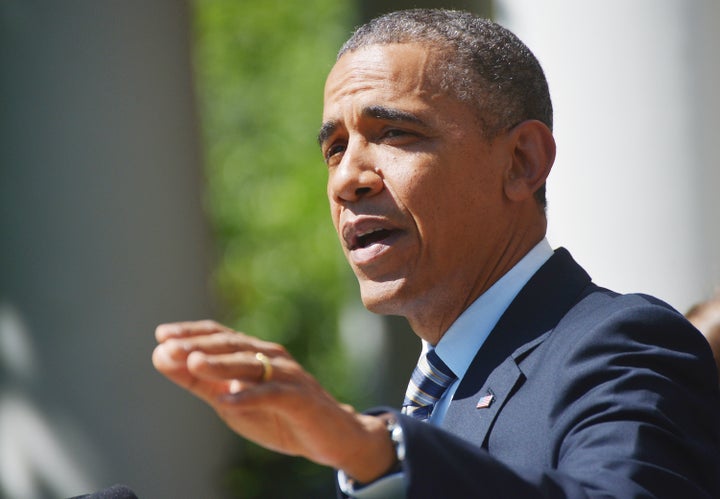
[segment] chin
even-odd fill
[[[407,304],[407,291],[402,280],[398,281],[387,281],[383,282],[367,281],[360,281],[360,286],[361,298],[364,306],[371,312],[383,315],[396,315],[405,316],[403,312]]]

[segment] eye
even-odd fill
[[[381,131],[376,140],[378,143],[382,143],[394,147],[404,147],[415,143],[421,138],[421,134],[415,131],[409,130],[406,128],[400,128],[394,127],[392,128],[387,128]]]
[[[389,129],[384,132],[383,137],[386,138],[392,138],[404,136],[409,135],[410,133],[404,130],[393,128],[394,129]]]
[[[329,146],[325,152],[324,158],[326,163],[330,163],[333,158],[337,156],[342,154],[346,149],[346,145],[343,143],[336,143]]]

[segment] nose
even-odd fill
[[[331,200],[341,203],[346,202],[356,202],[364,198],[370,197],[382,191],[384,185],[382,176],[373,165],[372,156],[367,151],[358,146],[353,148],[348,147],[340,163],[336,167],[329,169],[328,186],[328,194]]]

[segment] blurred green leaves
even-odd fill
[[[326,172],[315,138],[321,119],[323,85],[337,49],[349,31],[349,6],[333,0],[311,0],[301,4],[263,0],[207,0],[195,2],[196,47],[195,56],[207,166],[208,206],[220,251],[216,279],[232,325],[262,337],[301,349],[315,352],[334,348],[338,306],[344,301],[343,277],[347,275],[330,220],[325,195]]]
[[[350,0],[307,0],[301,3],[273,0],[200,0],[193,2],[195,37],[194,55],[205,153],[207,193],[207,207],[214,229],[218,253],[215,280],[228,325],[283,345],[338,398],[346,401],[352,398],[353,386],[345,368],[345,356],[338,342],[338,312],[346,297],[349,275],[330,221],[325,193],[326,171],[315,139],[321,118],[323,82],[334,61],[336,51],[351,31],[353,11]],[[241,468],[233,472],[231,480],[238,497],[309,497],[295,486],[317,491],[319,477],[327,481],[327,470],[315,470],[306,463],[265,453],[251,445],[241,454]],[[264,471],[277,477],[279,472],[285,484],[261,475]]]

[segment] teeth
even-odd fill
[[[374,228],[376,229],[372,229],[365,232],[359,233],[357,235],[358,238],[361,238],[366,236],[383,230],[382,228]]]

